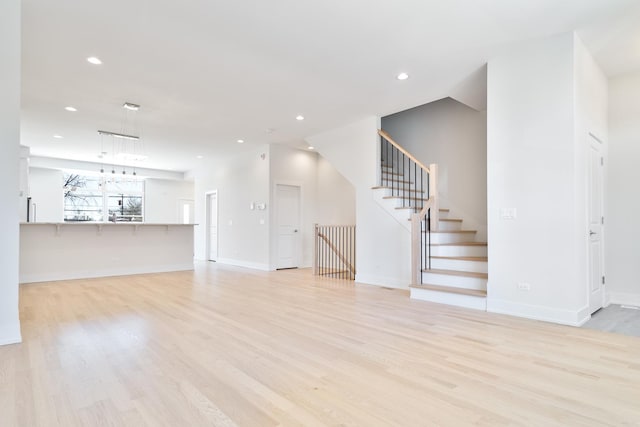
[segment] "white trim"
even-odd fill
[[[409,290],[409,278],[405,281],[406,280],[401,280],[396,277],[367,276],[362,274],[356,273],[355,282],[357,283],[385,287]]]
[[[588,305],[578,310],[573,310],[559,309],[543,306],[538,306],[497,299],[488,297],[487,300],[487,312],[502,314],[542,321],[572,326],[581,326],[591,318]]]
[[[19,331],[17,335],[11,335],[4,337],[0,337],[0,346],[8,345],[13,344],[17,344],[22,342],[22,338],[20,332],[19,334]]]
[[[264,271],[270,271],[270,266],[266,263],[259,263],[241,260],[226,258],[220,258],[220,256],[216,262],[222,264],[230,265],[234,266],[247,268]]]
[[[68,280],[95,278],[141,274],[158,273],[193,270],[194,268],[193,262],[182,264],[173,264],[158,266],[146,266],[126,268],[105,269],[101,270],[79,271],[70,273],[66,272],[58,272],[43,274],[33,274],[21,275],[19,280],[21,284],[42,282]]]
[[[610,303],[617,304],[627,305],[640,306],[640,294],[629,293],[617,292],[609,292],[610,299]]]
[[[205,192],[205,237],[205,251],[206,249],[204,260],[209,261],[219,261],[217,260],[211,260],[210,257],[211,252],[210,231],[210,220],[211,216],[210,207],[210,196],[214,194],[216,195],[216,213],[217,225],[216,223],[217,252],[219,255],[219,222],[219,196],[218,189],[214,189]]]

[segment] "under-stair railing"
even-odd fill
[[[391,197],[400,200],[401,208],[411,209],[411,279],[413,284],[422,283],[422,270],[431,269],[431,232],[438,230],[439,214],[439,207],[437,182],[438,168],[437,164],[431,164],[427,167],[401,146],[384,130],[378,130],[381,140],[381,159],[380,186],[390,188]]]
[[[355,280],[356,271],[355,266],[355,252],[356,248],[355,235],[355,225],[322,225],[314,224],[314,231],[313,274],[351,280]]]

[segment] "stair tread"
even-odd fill
[[[416,193],[420,193],[424,194],[424,191],[419,191],[419,190],[396,188],[396,190],[411,192]],[[379,189],[386,189],[393,190],[393,188],[388,186],[375,186],[370,188],[374,190]]]
[[[431,246],[487,246],[487,242],[456,242],[454,243],[432,243]]]
[[[465,295],[479,297],[486,297],[487,292],[483,290],[478,290],[462,288],[446,286],[426,284],[419,285],[411,285],[410,287],[412,288],[429,290],[441,292],[460,294]]]
[[[386,171],[385,170],[381,171],[382,174],[391,175],[399,176],[403,176],[405,175],[396,172],[390,171]]]
[[[482,262],[486,262],[488,261],[488,257],[484,257],[464,256],[433,256],[432,254],[431,258],[434,259],[452,260],[471,261]]]
[[[437,234],[446,233],[458,233],[456,234],[465,233],[473,233],[471,234],[477,233],[477,230],[438,230],[436,231],[432,230],[430,231],[433,235],[433,233],[439,233]],[[425,233],[428,231],[426,230],[422,231]]]
[[[415,201],[428,201],[428,199],[415,197],[411,197],[395,196],[384,196],[383,199],[397,199]]]
[[[488,273],[469,272],[456,270],[434,269],[426,269],[421,271],[425,273],[439,274],[457,276],[470,277],[486,279],[488,278]]]
[[[389,182],[399,183],[408,184],[410,185],[415,184],[412,181],[402,180],[390,178],[384,178],[383,176],[382,181]]]
[[[463,222],[463,220],[462,219],[452,218],[439,218],[439,221],[448,222]]]

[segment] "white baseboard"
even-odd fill
[[[217,258],[216,262],[229,265],[247,268],[264,271],[270,271],[270,266],[266,263],[258,263],[241,260],[226,258]]]
[[[0,346],[14,344],[21,343],[22,341],[21,335],[19,332],[17,335],[13,335],[0,337]]]
[[[372,276],[368,276],[361,274],[356,274],[355,281],[357,283],[379,286],[391,288],[404,289],[409,290],[409,281],[407,280],[406,282],[401,279],[388,277]]]
[[[123,268],[85,271],[63,272],[58,272],[43,274],[33,274],[21,275],[19,280],[21,284],[30,283],[54,281],[84,279],[105,277],[155,273],[160,273],[190,270],[194,269],[193,263],[185,263],[183,264],[176,264],[156,266],[145,266],[130,268]]]
[[[637,306],[640,307],[640,294],[625,293],[617,292],[609,292],[610,299],[610,303],[616,304]]]
[[[487,297],[487,311],[494,313],[503,314],[554,323],[572,326],[580,326],[590,319],[589,306],[574,311],[526,304],[503,300],[494,299]]]

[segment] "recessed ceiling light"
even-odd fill
[[[199,159],[203,159],[203,157],[204,156],[200,155],[195,156]]]
[[[310,150],[314,150],[315,147],[311,146],[308,146],[309,151]]]
[[[237,143],[241,144],[244,143],[244,140],[242,139],[239,139],[238,138]]]
[[[91,56],[93,57],[88,57],[87,60],[90,63],[94,65],[101,65],[102,63],[102,62],[99,58],[95,57]]]
[[[405,80],[409,78],[409,75],[407,73],[403,72],[399,74],[395,77],[399,80]]]
[[[67,106],[66,108],[65,106],[65,110],[66,110],[70,112],[75,112],[78,110],[74,107],[72,106]]]
[[[52,136],[54,137],[52,138],[59,139],[63,139],[63,136],[56,134]]]
[[[298,115],[297,117],[296,115],[296,120],[301,121],[305,119],[304,116],[300,115]]]
[[[128,102],[126,102],[123,104],[123,108],[133,111],[137,111],[140,109],[140,105]]]

